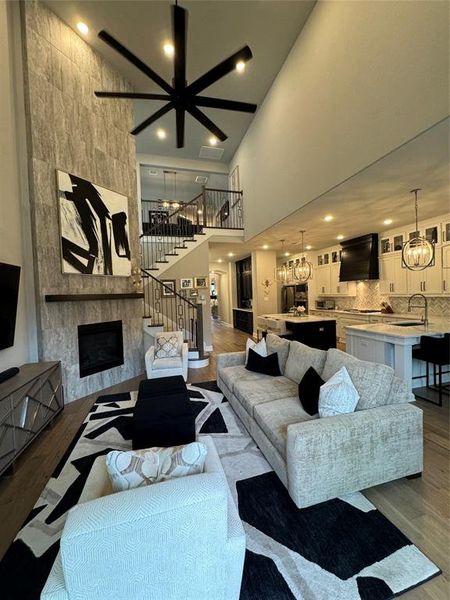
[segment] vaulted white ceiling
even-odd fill
[[[233,72],[206,90],[207,95],[260,104],[280,69],[314,6],[314,0],[291,1],[287,0],[186,0],[179,3],[188,10],[187,79],[191,82],[246,44],[250,46],[254,56],[242,74]],[[46,0],[46,4],[76,31],[76,24],[81,21],[88,25],[89,33],[83,38],[118,69],[134,87],[136,91],[161,93],[160,88],[97,37],[98,31],[105,29],[170,83],[173,76],[173,60],[164,55],[162,45],[171,39],[171,1],[165,0]],[[137,136],[137,152],[142,153],[191,158],[198,158],[200,147],[207,144],[211,134],[187,114],[185,148],[177,150],[175,138],[175,115],[171,112]],[[225,149],[221,161],[229,162],[254,115],[211,109],[203,110],[228,135],[228,139],[219,145]],[[135,102],[135,120],[137,125],[162,106],[162,102],[141,100]],[[159,128],[167,130],[166,140],[157,139],[155,131]]]
[[[450,212],[450,190],[449,119],[446,119],[410,141],[354,176],[308,204],[262,233],[243,244],[223,244],[211,245],[211,262],[218,259],[229,260],[228,253],[233,252],[232,260],[248,255],[253,249],[261,249],[264,244],[281,253],[281,239],[285,239],[285,250],[294,253],[300,252],[301,229],[305,229],[305,245],[311,245],[314,250],[338,244],[337,235],[343,235],[346,240],[368,233],[379,233],[409,225],[414,222],[414,198],[409,191],[415,188],[423,188],[419,194],[419,220],[423,221]],[[392,219],[392,224],[387,226],[382,222],[386,219]],[[323,221],[327,214],[334,218],[328,222]]]

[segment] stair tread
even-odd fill
[[[164,264],[170,262],[166,260],[159,260],[154,262],[157,264]]]

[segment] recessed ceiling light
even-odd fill
[[[170,42],[166,42],[163,46],[163,50],[166,56],[171,57],[173,57],[175,52],[174,45]]]
[[[236,64],[236,70],[241,73],[245,70],[245,62],[243,61],[238,61]]]
[[[164,129],[158,129],[156,133],[158,138],[161,139],[161,140],[166,138],[166,133]]]
[[[324,221],[328,222],[332,221],[334,217],[331,215],[327,215],[324,217]]]
[[[209,139],[209,143],[211,146],[215,146],[217,145],[217,141],[218,141],[216,137],[212,136]]]
[[[265,250],[266,250],[270,247],[266,244],[265,244],[261,247]]]
[[[81,34],[86,35],[88,34],[89,30],[88,26],[83,22],[78,22],[76,27]]]
[[[216,262],[222,263],[223,261],[223,259],[218,259],[218,261]]]
[[[285,252],[284,255],[286,257],[290,256],[290,253],[289,252]]]
[[[337,240],[341,240],[345,237],[341,234],[337,236]]]
[[[392,224],[393,220],[389,218],[390,219],[385,219],[383,222],[384,225],[388,225]]]
[[[305,250],[311,250],[312,248],[312,246],[311,245],[307,245],[305,248],[307,249]]]
[[[229,252],[228,255],[229,257],[233,257],[235,255],[231,252]]]

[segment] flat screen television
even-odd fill
[[[18,297],[21,266],[17,266],[4,263],[0,263],[0,350],[8,347],[13,346],[14,342]]]

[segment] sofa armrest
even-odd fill
[[[151,378],[152,368],[153,370],[154,352],[154,346],[151,346],[147,351],[145,354],[145,364],[147,376],[149,378]]]
[[[227,367],[234,366],[245,365],[245,358],[246,354],[245,351],[241,351],[237,352],[217,354],[217,370]]]
[[[423,414],[421,409],[407,404],[398,404],[357,411],[353,413],[312,420],[289,425],[287,429],[287,458],[288,486],[290,494],[297,506],[304,507],[405,476],[421,472],[423,468]]]
[[[61,560],[61,554],[58,553],[52,568],[40,596],[40,600],[69,600],[69,598],[65,583]]]

